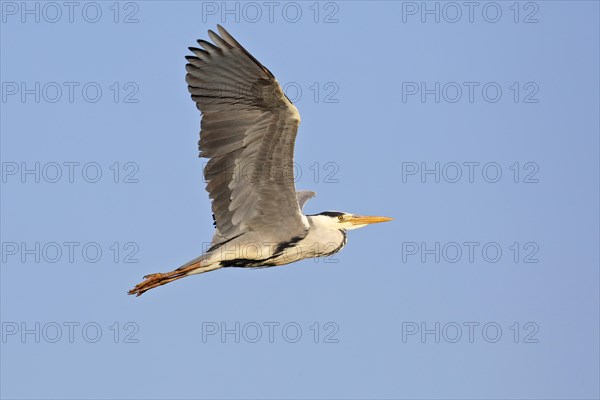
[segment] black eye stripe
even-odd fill
[[[318,215],[322,215],[331,217],[335,217],[344,216],[344,213],[341,212],[327,211],[317,214]]]

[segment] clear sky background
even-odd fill
[[[1,2],[1,159],[2,163],[1,398],[184,398],[599,398],[598,152],[599,148],[599,7],[597,1],[477,2],[470,8],[462,3],[414,2],[233,3],[180,1],[74,3]],[[303,115],[296,149],[297,187],[319,192],[305,207],[307,213],[335,210],[393,217],[395,221],[350,232],[347,247],[333,258],[259,270],[228,269],[185,279],[134,298],[125,293],[147,273],[170,270],[199,255],[212,235],[211,213],[196,148],[200,118],[184,82],[186,49],[219,22],[276,75]]]

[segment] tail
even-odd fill
[[[209,264],[205,256],[201,256],[172,271],[165,273],[157,273],[144,276],[144,280],[128,292],[129,295],[134,295],[139,296],[149,290],[166,284],[179,279],[190,275],[203,273],[218,269],[222,267],[220,262]]]

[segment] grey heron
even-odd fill
[[[218,25],[219,35],[209,29],[208,34],[213,43],[198,39],[199,48],[189,47],[194,55],[187,56],[186,79],[191,96],[202,116],[199,146],[200,156],[210,159],[204,169],[207,190],[211,199],[215,230],[210,247],[205,253],[171,272],[150,274],[129,292],[138,296],[151,289],[190,275],[203,273],[226,267],[267,267],[288,264],[299,260],[330,255],[340,250],[347,242],[347,231],[371,224],[392,220],[387,217],[365,216],[329,211],[314,215],[304,215],[302,209],[307,200],[316,194],[311,191],[296,191],[293,176],[293,156],[295,139],[300,121],[298,110],[287,97],[273,74],[246,50],[222,27]]]

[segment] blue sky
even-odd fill
[[[0,394],[5,398],[599,398],[598,152],[599,148],[599,7],[595,1],[486,2],[464,3],[420,2],[308,2],[236,3],[177,1],[42,3],[1,1],[1,58],[2,266],[0,272],[2,339]],[[200,254],[212,237],[212,220],[196,148],[200,117],[184,84],[186,50],[219,22],[274,73],[303,116],[296,147],[297,187],[319,192],[305,207],[307,213],[335,210],[394,217],[393,222],[350,232],[347,247],[333,258],[259,270],[228,269],[185,279],[133,299],[125,294],[144,274],[169,270]]]

